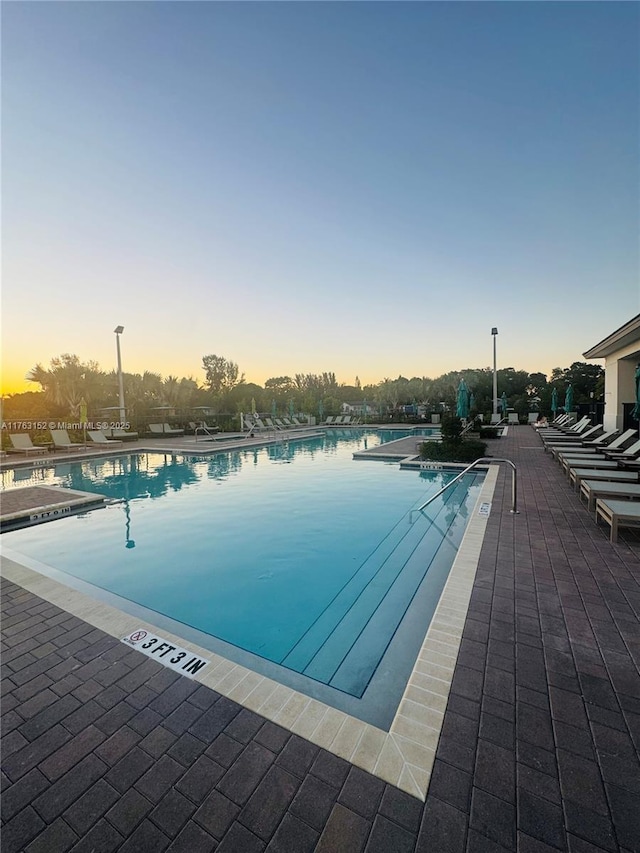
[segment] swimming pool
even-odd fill
[[[115,501],[103,509],[40,526],[4,533],[3,544],[46,567],[53,574],[153,623],[383,728],[390,723],[461,539],[482,475],[469,475],[423,512],[410,517],[409,513],[457,473],[445,471],[400,471],[397,463],[353,461],[353,452],[380,442],[383,436],[371,430],[350,430],[259,448],[222,452],[206,458],[167,453],[145,453],[69,462],[29,471],[29,481],[12,479],[5,471],[5,486],[52,483],[110,496]]]

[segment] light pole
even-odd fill
[[[124,397],[123,378],[121,359],[120,340],[120,336],[124,330],[124,326],[118,326],[113,330],[116,336],[117,356],[117,369],[119,389],[120,424],[123,429],[126,421],[126,414]]]
[[[493,339],[493,413],[495,416],[498,412],[497,376],[496,357],[496,340],[498,333],[497,327],[492,327],[491,332]]]

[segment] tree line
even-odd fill
[[[492,412],[493,372],[491,368],[473,368],[449,372],[438,377],[386,378],[374,384],[362,385],[357,376],[353,384],[339,382],[334,372],[271,377],[262,386],[247,381],[236,362],[211,353],[202,358],[203,381],[191,377],[163,376],[157,372],[123,373],[124,393],[128,419],[148,418],[153,408],[170,407],[179,415],[197,407],[205,407],[216,413],[291,411],[315,415],[340,414],[344,403],[366,405],[369,412],[384,415],[397,413],[405,407],[422,407],[427,413],[455,409],[458,385],[463,378],[472,395],[472,414]],[[94,417],[100,410],[118,406],[118,379],[116,371],[104,372],[95,361],[82,361],[77,355],[65,354],[52,359],[47,369],[38,363],[26,376],[38,389],[11,395],[3,398],[3,418],[39,418],[49,415],[78,417],[83,402]],[[567,385],[573,385],[574,405],[602,399],[604,391],[604,369],[598,365],[575,361],[567,368],[554,368],[550,377],[540,372],[530,373],[510,367],[497,370],[498,396],[506,394],[509,407],[524,416],[530,411],[550,412],[552,391],[557,388],[559,405],[563,402]]]

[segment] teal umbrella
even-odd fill
[[[324,417],[324,408],[323,401],[324,400],[320,399],[318,404],[318,408],[319,420],[322,420]]]
[[[458,387],[456,413],[457,417],[462,418],[467,418],[469,413],[468,400],[468,390],[464,379],[461,379]]]
[[[631,415],[632,418],[640,421],[640,363],[637,364],[635,375],[636,401]]]
[[[271,407],[272,417],[274,420],[277,416],[277,407],[276,400],[272,398],[272,403]]]
[[[551,400],[551,410],[555,418],[556,413],[558,409],[558,395],[557,388],[554,387],[552,391]]]
[[[573,389],[571,384],[569,384],[566,389],[565,396],[565,401],[564,405],[565,413],[570,413],[573,408]]]
[[[293,418],[294,414],[294,402],[293,398],[292,398],[289,403],[289,413],[291,418]]]
[[[506,392],[503,392],[502,394],[500,403],[503,417],[507,417],[507,411],[508,405]]]
[[[469,408],[470,410],[475,408],[476,403],[475,396],[474,392],[470,392],[469,397]]]

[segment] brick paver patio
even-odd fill
[[[90,625],[3,579],[2,672],[2,853],[141,851],[277,852],[455,853],[640,851],[640,536],[623,530],[616,546],[593,520],[530,428],[521,426],[488,447],[490,453],[512,459],[518,467],[520,516],[510,515],[510,473],[499,477],[426,803],[417,800],[199,684],[178,675]]]

